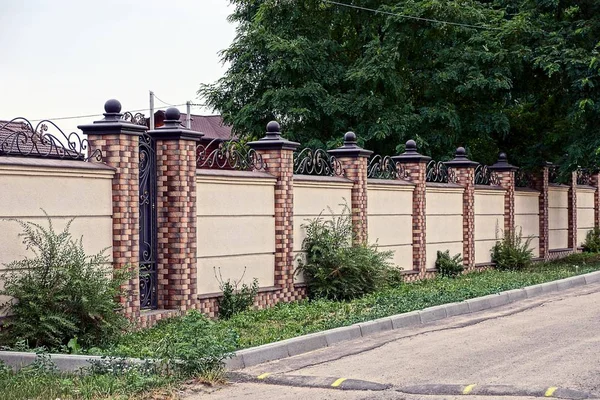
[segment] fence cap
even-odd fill
[[[258,140],[248,143],[248,146],[253,149],[264,150],[296,150],[300,145],[299,143],[290,141],[282,137],[280,125],[277,121],[271,121],[267,124],[265,136]]]
[[[406,163],[415,162],[420,163],[418,162],[424,163],[430,161],[431,157],[426,156],[419,153],[418,154],[416,142],[411,139],[406,142],[405,147],[405,151],[401,154],[390,158],[395,162]]]
[[[478,167],[479,163],[472,161],[467,157],[465,148],[461,146],[457,148],[454,159],[450,161],[444,163],[446,166],[454,168],[473,168]]]
[[[181,126],[180,117],[181,115],[179,110],[174,107],[166,109],[164,125],[153,130],[148,131],[148,135],[157,140],[186,140],[199,141],[204,135],[203,133],[186,129]]]
[[[502,152],[499,155],[497,162],[491,166],[487,167],[490,169],[499,172],[511,171],[515,171],[519,168],[509,163],[508,162],[506,153]]]
[[[345,158],[351,158],[368,157],[374,152],[369,150],[364,149],[357,145],[357,135],[353,132],[350,131],[344,134],[344,144],[336,149],[330,150],[329,149],[328,153],[338,158],[342,157]]]
[[[131,123],[122,119],[123,114],[121,113],[122,107],[121,103],[116,99],[108,99],[104,105],[104,118],[100,120],[95,121],[91,124],[85,124],[76,126],[85,134],[92,133],[96,135],[112,135],[116,134],[131,135],[140,135],[147,130],[147,127]]]

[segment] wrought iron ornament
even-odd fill
[[[257,171],[265,170],[267,166],[261,155],[254,150],[237,141],[232,140],[228,141],[222,141],[219,139],[215,139],[205,145],[201,144],[196,147],[197,161],[197,168],[214,169],[229,169],[246,171],[259,170]]]
[[[34,127],[30,121],[24,118],[20,117],[7,122],[0,126],[0,155],[5,155],[59,159],[67,159],[87,161],[91,160],[102,161],[102,153],[99,149],[91,150],[87,139],[83,138],[77,133],[73,132],[66,134],[53,122],[48,120],[43,120],[37,123]],[[55,128],[60,134],[54,135],[48,132],[48,126]]]
[[[139,143],[139,255],[140,262],[139,269],[140,309],[156,309],[158,305],[157,283],[157,217],[156,202],[157,186],[156,163],[156,142],[145,132],[140,136]]]
[[[577,185],[583,185],[592,186],[592,174],[589,169],[581,169],[581,168],[577,170]]]
[[[499,177],[497,173],[489,169],[488,166],[480,164],[476,167],[475,171],[474,182],[477,185],[500,186],[501,182]]]
[[[144,114],[139,112],[134,114],[131,112],[126,112],[122,115],[121,119],[127,122],[129,122],[136,125],[147,126],[147,119],[146,119]]]
[[[379,179],[390,179],[388,180],[404,179],[408,179],[408,172],[402,164],[393,162],[390,156],[381,157],[380,155],[375,155],[370,159],[367,171],[368,178]]]
[[[427,165],[426,170],[426,182],[437,183],[457,183],[457,178],[455,173],[452,169],[447,167],[444,162],[431,160]]]
[[[549,183],[555,184],[559,184],[560,182],[559,167],[558,165],[552,165],[548,167],[548,179]]]
[[[344,176],[344,169],[341,163],[335,157],[330,155],[323,149],[316,149],[306,148],[297,153],[294,153],[294,174],[307,175],[330,176]]]
[[[516,171],[515,176],[515,186],[518,187],[529,187],[529,188],[533,187],[533,177],[531,173],[526,171],[522,169],[520,169]]]

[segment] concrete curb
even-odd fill
[[[420,325],[459,315],[472,313],[502,306],[507,304],[553,292],[562,291],[575,287],[600,282],[600,270],[588,274],[567,278],[560,280],[466,300],[461,302],[447,304],[430,307],[422,310],[405,313],[297,337],[252,348],[237,351],[232,358],[227,360],[225,364],[227,369],[231,371],[241,369],[270,361],[277,360],[305,353],[327,347],[340,342],[356,339],[378,333]],[[49,354],[51,359],[60,371],[76,371],[89,366],[91,360],[103,360],[100,356],[55,354]],[[0,360],[14,368],[19,368],[33,362],[36,358],[36,353],[26,352],[0,351]],[[142,362],[138,359],[128,359],[132,362]]]
[[[519,289],[515,289],[459,302],[435,306],[418,311],[401,314],[312,334],[252,348],[237,351],[234,356],[226,362],[226,369],[231,370],[237,370],[256,365],[264,362],[276,360],[330,346],[335,343],[367,336],[372,334],[425,324],[431,322],[455,316],[473,313],[499,307],[525,299],[529,299],[546,294],[570,289],[574,287],[600,282],[600,270],[591,273],[531,286]]]

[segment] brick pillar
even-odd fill
[[[596,189],[594,193],[594,225],[596,228],[600,228],[600,173],[595,173],[591,175],[591,183],[590,181],[591,186],[595,187]]]
[[[415,140],[410,140],[406,142],[405,153],[391,158],[405,169],[408,175],[408,179],[416,186],[413,191],[412,212],[412,237],[413,259],[413,270],[418,271],[420,277],[425,276],[427,266],[426,253],[426,176],[427,164],[431,158],[418,153]]]
[[[196,145],[203,135],[198,132],[181,129],[179,124],[180,112],[175,108],[169,108],[166,112],[164,126],[147,133],[156,141],[157,196],[158,248],[157,260],[158,280],[158,309],[166,309],[187,310],[197,306],[197,241],[196,237],[197,223],[196,200]]]
[[[266,136],[257,141],[247,143],[260,154],[265,162],[267,172],[276,177],[274,200],[275,208],[275,252],[274,285],[281,289],[280,297],[274,301],[282,300],[286,301],[295,300],[294,283],[293,236],[293,156],[293,152],[299,147],[299,143],[289,141],[281,137],[280,126],[276,121],[271,121],[267,126]]]
[[[513,233],[515,229],[515,172],[518,168],[508,163],[506,153],[500,153],[499,157],[496,163],[488,168],[497,173],[500,181],[500,186],[505,189],[504,204],[504,229],[505,233]]]
[[[118,269],[127,268],[131,266],[136,267],[131,278],[124,286],[127,294],[120,299],[125,316],[134,321],[138,319],[140,314],[139,277],[137,270],[139,263],[139,137],[146,130],[145,126],[134,125],[121,119],[121,105],[119,101],[112,99],[105,103],[105,109],[104,118],[89,125],[78,126],[87,137],[91,148],[101,150],[104,163],[115,168],[116,172],[112,182],[113,214],[113,242],[112,246],[113,260],[113,268]]]
[[[367,180],[368,158],[373,152],[363,149],[357,145],[357,138],[354,132],[347,132],[344,136],[344,143],[341,147],[329,151],[330,154],[336,157],[344,169],[345,175],[353,184],[351,194],[351,213],[354,236],[353,243],[366,243],[368,238],[367,197]]]
[[[540,192],[539,201],[539,257],[544,260],[549,260],[549,225],[548,218],[549,220],[548,199],[549,175],[549,164],[546,164],[542,169],[538,175],[534,176],[533,183],[534,188]]]
[[[577,251],[578,246],[577,227],[577,171],[573,171],[570,178],[568,196],[568,247],[572,249],[573,251]]]
[[[459,147],[456,151],[454,159],[445,164],[455,172],[458,184],[464,187],[463,200],[463,262],[468,269],[475,266],[475,242],[474,238],[475,228],[475,217],[474,204],[475,188],[474,181],[475,169],[478,163],[472,161],[467,158],[465,148]]]

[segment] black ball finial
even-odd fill
[[[165,116],[165,120],[178,121],[179,121],[181,115],[180,111],[176,108],[175,107],[171,107],[166,110]]]
[[[464,147],[458,147],[456,151],[456,156],[458,157],[463,156],[463,158],[466,154],[466,151]]]
[[[106,113],[109,114],[117,114],[121,112],[122,106],[120,102],[116,99],[109,99],[109,100],[105,102],[104,108]]]
[[[280,124],[276,121],[270,121],[267,125],[266,129],[267,133],[274,134],[279,134],[280,132]]]
[[[499,156],[498,160],[501,161],[507,161],[507,154],[503,152],[502,151],[499,155]]]
[[[357,140],[357,137],[355,133],[350,131],[344,135],[344,144],[356,144]]]
[[[416,151],[417,147],[416,142],[413,140],[411,139],[407,141],[405,145],[405,150],[408,151]]]

